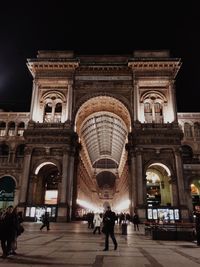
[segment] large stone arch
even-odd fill
[[[130,103],[124,96],[120,95],[112,94],[113,93],[97,92],[99,93],[94,93],[88,94],[80,98],[77,102],[73,112],[72,120],[74,123],[75,125],[78,112],[82,106],[90,100],[96,98],[103,97],[107,97],[113,99],[114,99],[120,103],[126,108],[131,119],[132,122],[132,111]]]
[[[150,160],[144,164],[144,172],[145,174],[147,170],[150,166],[157,165],[155,164],[159,165],[165,169],[171,177],[174,177],[174,172],[173,168],[171,164],[165,160],[160,159],[156,160],[154,159],[152,159]]]
[[[102,208],[106,198],[102,196],[112,195],[113,199],[110,200],[111,205],[113,205],[114,197],[118,191],[123,192],[123,190],[129,190],[127,186],[121,190],[123,182],[120,180],[124,179],[124,183],[128,183],[128,179],[123,173],[126,163],[127,153],[125,149],[125,145],[128,141],[128,134],[131,130],[131,115],[128,109],[124,103],[113,97],[106,95],[96,95],[94,94],[89,97],[84,99],[81,106],[77,109],[74,121],[75,130],[79,137],[82,147],[80,154],[82,164],[81,169],[78,173],[78,178],[79,190],[83,189],[85,183],[90,184],[90,189],[92,193],[85,195],[85,199],[97,205],[101,203]],[[114,188],[105,188],[103,189],[99,187],[96,178],[100,173],[105,175],[109,173],[117,178]],[[117,164],[110,170],[106,164],[106,159],[111,160]],[[95,163],[101,160],[101,163],[105,162],[105,166],[99,168]],[[84,196],[83,192],[77,194],[79,199]],[[123,197],[123,193],[122,192],[120,197],[118,193],[118,203]],[[84,183],[82,183],[81,179],[85,181]]]
[[[36,162],[34,164],[32,168],[32,169],[31,173],[35,175],[37,175],[37,174],[42,167],[49,164],[55,165],[58,169],[61,174],[61,171],[62,169],[60,161],[53,158],[49,159],[51,160],[43,160],[43,159]]]
[[[32,176],[31,177],[31,183],[29,187],[29,197],[28,202],[31,202],[32,205],[44,205],[49,203],[45,203],[45,195],[47,190],[54,190],[58,191],[59,187],[60,179],[60,174],[58,166],[53,162],[56,162],[53,160],[48,161],[40,161],[39,163],[35,164]],[[37,192],[37,194],[34,193]]]

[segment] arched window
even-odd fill
[[[162,107],[160,103],[156,102],[155,104],[154,102],[155,117],[155,122],[158,123],[162,123],[163,121],[163,116],[162,118],[163,112],[162,111]]]
[[[8,135],[10,136],[14,136],[15,134],[15,122],[9,122],[8,127]]]
[[[20,122],[18,125],[17,134],[19,136],[23,136],[23,131],[24,133],[25,126],[24,122]]]
[[[152,111],[151,104],[147,102],[145,103],[144,104],[144,112],[145,120],[147,123],[151,123],[152,121]]]
[[[140,101],[144,103],[144,114],[145,122],[150,123],[162,123],[163,121],[163,105],[165,101],[165,96],[160,93],[155,91],[151,91],[153,92],[146,93],[141,97]]]
[[[0,136],[5,136],[6,134],[6,123],[2,121],[0,123]]]
[[[44,122],[51,122],[52,120],[52,102],[48,102],[45,106],[44,111]]]
[[[60,122],[61,121],[62,109],[62,103],[57,103],[55,107],[54,121],[56,122]]]
[[[55,113],[61,113],[62,111],[62,104],[61,103],[57,103],[55,107]]]
[[[58,90],[53,90],[45,92],[41,99],[41,103],[43,106],[43,122],[53,123],[56,122],[61,122],[63,108],[64,102],[66,106],[66,97],[63,93]]]
[[[194,136],[196,137],[200,137],[200,124],[197,122],[195,122],[194,125]]]
[[[185,137],[192,137],[192,129],[190,124],[189,123],[185,123],[184,126],[184,131]]]

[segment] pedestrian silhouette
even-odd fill
[[[47,230],[50,230],[49,225],[50,227],[50,224],[49,213],[47,212],[46,211],[42,217],[42,223],[43,223],[41,227],[40,228],[41,231],[44,227],[47,227]]]
[[[137,213],[136,212],[133,216],[134,232],[135,230],[136,232],[136,228],[139,232],[139,217]]]
[[[109,236],[110,236],[113,242],[114,246],[114,250],[116,250],[118,246],[115,236],[114,232],[114,228],[115,224],[116,216],[115,212],[111,211],[111,210],[110,206],[108,206],[106,211],[103,217],[103,229],[105,230],[101,231],[105,234],[105,247],[103,251],[108,251],[109,249]]]
[[[93,221],[94,225],[94,229],[93,234],[95,234],[98,229],[98,233],[101,234],[101,229],[100,229],[102,221],[102,218],[101,218],[99,213],[95,213]]]

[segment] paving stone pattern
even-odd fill
[[[0,267],[36,267],[43,266],[56,267],[60,266],[71,267],[174,267],[193,267],[200,266],[200,249],[195,242],[175,241],[164,241],[152,240],[150,236],[145,236],[143,225],[140,225],[140,231],[134,232],[132,223],[128,225],[128,235],[122,235],[120,226],[116,225],[116,238],[118,242],[118,248],[115,252],[111,239],[110,244],[109,251],[103,251],[104,245],[104,235],[97,234],[93,235],[92,230],[87,228],[87,224],[82,222],[76,222],[72,223],[51,223],[49,232],[45,229],[39,231],[40,223],[24,223],[25,231],[18,239],[18,244],[17,255],[8,257],[7,259],[0,258]]]

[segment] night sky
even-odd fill
[[[25,1],[11,1],[1,2],[0,17],[0,107],[7,111],[29,111],[32,88],[32,77],[26,66],[27,58],[35,58],[38,50],[73,50],[79,54],[131,54],[134,50],[163,49],[170,50],[171,56],[182,59],[182,67],[176,79],[176,89],[178,112],[200,112],[200,106],[199,104],[200,94],[200,17],[199,8],[197,7],[198,1],[184,1],[188,3],[177,6],[173,6],[175,1],[108,1],[63,1],[59,0],[55,1],[46,0],[34,1],[29,0]]]

